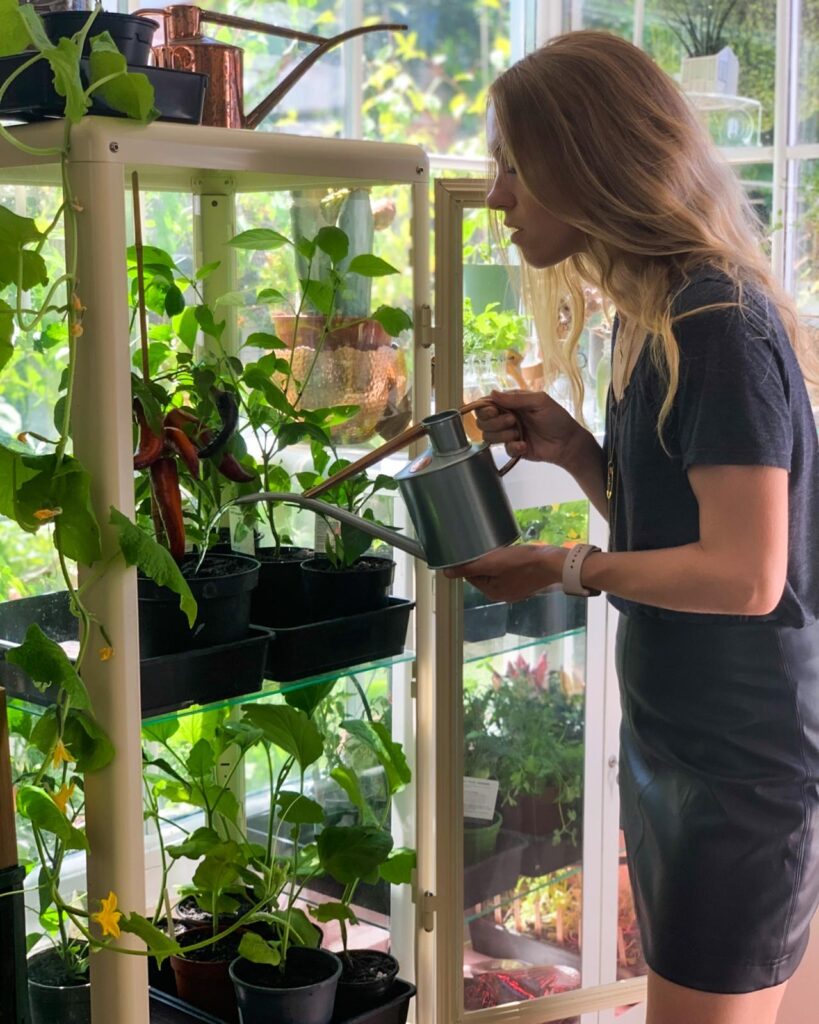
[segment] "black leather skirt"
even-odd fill
[[[810,922],[819,901],[819,622],[800,630],[761,622],[691,623],[633,614],[620,616],[616,655],[622,703],[620,794],[631,881],[646,961],[653,971],[674,983],[700,990],[725,993],[750,992],[786,981],[796,968],[806,947]]]

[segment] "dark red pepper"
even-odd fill
[[[141,403],[136,399],[133,404],[134,413],[138,423],[140,432],[138,449],[134,455],[133,464],[134,470],[141,470],[150,466],[161,456],[164,445],[163,437],[154,433],[148,423]]]
[[[204,434],[200,435],[200,446],[198,452],[201,459],[211,457],[227,444],[238,426],[238,403],[234,395],[228,391],[220,391],[213,389],[215,403],[221,422],[219,432],[205,440]]]
[[[185,552],[185,531],[177,466],[174,458],[163,458],[152,463],[150,469],[152,490],[157,503],[172,557],[178,562],[182,560]]]
[[[167,447],[182,458],[191,474],[195,479],[199,479],[200,466],[196,446],[184,431],[174,426],[165,425],[163,432]]]
[[[233,482],[242,483],[250,482],[256,479],[256,474],[248,471],[242,465],[232,454],[226,453],[221,458],[217,466],[218,471],[225,477]]]

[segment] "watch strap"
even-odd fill
[[[583,563],[590,554],[601,551],[600,547],[590,544],[577,544],[570,549],[564,563],[562,573],[562,586],[565,593],[573,596],[588,597],[600,595],[600,590],[584,587],[581,581],[581,571]]]

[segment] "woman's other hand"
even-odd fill
[[[501,548],[468,563],[443,570],[446,577],[453,578],[463,577],[486,595],[495,601],[511,602],[523,599],[549,586],[561,582],[563,565],[569,551],[565,548],[536,544],[517,544],[512,546]]]
[[[485,441],[490,444],[504,444],[508,455],[534,461],[543,461],[567,467],[572,459],[574,451],[586,431],[566,410],[545,393],[513,390],[509,391],[492,391],[488,398],[491,404],[476,409],[477,422]]]

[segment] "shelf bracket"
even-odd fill
[[[426,304],[422,304],[419,308],[418,322],[419,326],[419,330],[418,334],[420,347],[429,348],[434,345],[436,331],[432,324],[432,310],[430,305]]]

